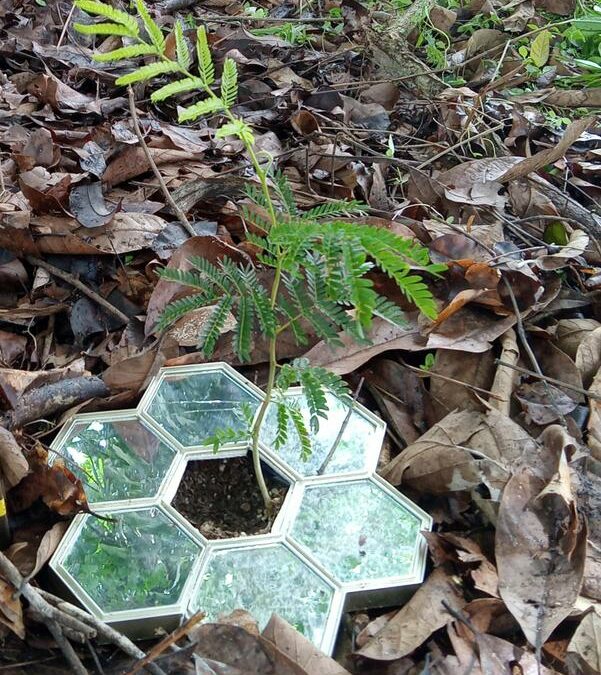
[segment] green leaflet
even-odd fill
[[[163,55],[165,48],[165,39],[160,28],[151,17],[147,8],[143,0],[135,0],[136,8],[143,22],[146,31],[151,40],[152,44],[156,47],[159,53]]]
[[[218,98],[209,98],[185,108],[181,109],[178,114],[178,118],[179,122],[192,121],[203,115],[205,115],[222,111],[224,108],[223,102]]]
[[[75,0],[75,5],[80,9],[90,14],[102,16],[124,27],[128,30],[128,34],[132,36],[138,36],[139,30],[136,19],[132,16],[107,4],[93,0]]]
[[[200,89],[202,87],[203,83],[201,79],[197,77],[188,77],[183,79],[175,81],[165,85],[154,91],[151,95],[152,102],[156,103],[179,94]]]
[[[185,37],[181,21],[178,20],[175,25],[174,30],[176,45],[176,57],[178,62],[183,70],[187,70],[190,66],[192,60]]]
[[[161,61],[146,65],[132,72],[120,77],[116,80],[116,84],[125,86],[136,82],[145,81],[166,73],[177,72],[179,71],[178,63]]]
[[[116,49],[109,52],[94,54],[93,59],[98,62],[118,61],[145,55],[157,55],[157,50],[155,46],[146,44],[142,44],[132,45]]]

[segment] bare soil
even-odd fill
[[[289,485],[267,467],[263,466],[268,489],[274,502],[273,513],[267,514],[256,480],[250,456],[236,458],[195,461],[189,462],[172,505],[183,515],[208,539],[222,539],[240,536],[268,533],[282,505]]]

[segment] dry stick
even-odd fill
[[[592,399],[601,401],[601,395],[595,393],[591,391],[545,375],[516,365],[514,365],[499,359],[495,359],[495,363],[512,369],[540,380],[545,381],[551,384],[571,390],[584,395]]]
[[[34,256],[26,256],[26,260],[31,264],[43,268],[54,276],[67,282],[103,308],[109,313],[124,323],[129,323],[129,317],[124,313],[97,293],[89,288],[75,276],[41,259]]]
[[[344,420],[340,428],[337,436],[317,472],[318,475],[322,475],[330,462],[337,448],[348,425],[358,397],[364,382],[364,377],[361,377],[358,385],[353,395],[352,401]]]
[[[198,623],[203,620],[205,616],[205,612],[198,612],[192,616],[182,625],[152,648],[147,655],[134,665],[126,675],[135,675],[142,668],[150,666],[152,661],[159,657],[167,648],[174,644],[183,637]]]
[[[98,636],[111,643],[116,646],[127,655],[138,660],[146,657],[146,654],[139,648],[128,638],[97,618],[72,604],[61,599],[39,588],[38,592],[44,599],[54,606],[60,611],[90,625],[97,632]],[[164,671],[157,665],[149,663],[144,667],[154,675],[165,675]]]
[[[182,225],[193,238],[196,234],[183,210],[178,206],[171,195],[167,186],[151,154],[142,134],[135,106],[135,99],[132,87],[128,86],[129,107],[135,133],[142,148],[150,167],[158,181],[163,195]]]
[[[65,628],[89,638],[95,637],[96,631],[78,620],[62,613],[46,601],[33,586],[25,582],[20,572],[4,554],[0,551],[0,572],[17,591],[22,594],[29,603],[30,609],[34,616],[46,625],[69,664],[72,672],[76,675],[89,675],[87,670],[65,636]]]
[[[417,367],[408,364],[401,359],[400,362],[404,367],[417,373],[425,377],[432,377],[460,385],[478,392],[487,396],[501,401],[505,399],[495,394],[491,391],[477,386],[470,383],[459,380],[431,371],[425,371]],[[386,393],[392,396],[392,395],[382,389]]]

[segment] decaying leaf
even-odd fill
[[[29,470],[29,465],[12,433],[0,425],[0,472],[9,487],[18,484],[27,474]]]
[[[409,654],[427,640],[433,632],[452,620],[451,615],[444,609],[443,601],[458,612],[466,604],[462,592],[455,579],[440,568],[434,570],[405,606],[394,615],[356,654],[379,661],[393,661]]]
[[[581,621],[568,646],[568,651],[567,662],[571,672],[580,672],[586,675],[590,675],[601,672],[601,610],[598,608],[593,608]]]
[[[517,472],[509,481],[503,492],[498,518],[495,545],[500,595],[519,624],[530,644],[539,650],[555,628],[571,611],[582,584],[586,551],[587,527],[577,512],[575,499],[572,493],[565,455],[561,454],[556,478],[547,483],[527,468]]]

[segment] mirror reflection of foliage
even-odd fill
[[[135,8],[145,30],[143,35],[135,17],[96,0],[74,0],[79,8],[109,21],[100,23],[76,24],[77,29],[88,34],[116,35],[132,44],[93,57],[100,61],[120,61],[142,56],[156,59],[116,79],[119,86],[170,76],[176,79],[155,89],[150,98],[155,104],[188,91],[201,93],[205,98],[179,110],[179,122],[189,122],[208,115],[220,114],[225,120],[215,133],[216,138],[235,136],[242,142],[259,184],[247,188],[248,206],[242,210],[249,244],[253,246],[257,263],[237,264],[226,258],[214,264],[203,258],[192,258],[193,271],[165,269],[162,277],[188,286],[194,293],[172,303],[164,312],[160,325],[163,329],[195,309],[212,306],[212,312],[200,335],[200,344],[207,358],[211,358],[226,321],[234,314],[233,351],[241,361],[249,360],[256,331],[268,342],[269,364],[266,395],[252,426],[253,465],[267,509],[272,506],[261,468],[258,445],[261,426],[272,398],[277,397],[282,438],[286,437],[289,419],[297,430],[302,452],[310,452],[310,432],[298,410],[277,393],[298,381],[304,387],[310,412],[310,429],[315,432],[321,419],[327,418],[326,390],[343,394],[348,391],[341,378],[322,368],[315,368],[303,361],[279,366],[277,348],[278,337],[288,330],[299,345],[307,344],[310,331],[331,345],[341,344],[341,332],[364,342],[376,315],[396,325],[404,322],[400,307],[377,292],[368,273],[376,267],[388,276],[409,301],[430,318],[436,317],[436,301],[419,273],[436,275],[447,268],[430,262],[427,248],[382,228],[340,219],[363,210],[356,201],[334,200],[302,212],[285,175],[273,169],[273,157],[262,158],[255,150],[255,136],[251,127],[233,112],[238,92],[238,72],[234,59],[224,59],[219,86],[205,26],[199,26],[196,33],[196,67],[179,21],[174,24],[175,59],[167,54],[165,38],[142,0],[135,0]]]
[[[64,567],[104,611],[116,611],[163,606],[177,602],[193,563],[199,552],[198,546],[164,514],[155,508],[134,512],[113,513],[110,520],[88,516],[76,541],[64,562]]]

